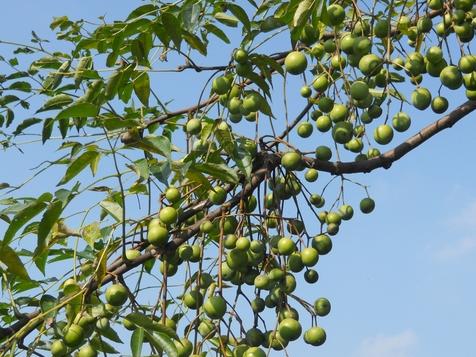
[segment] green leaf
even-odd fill
[[[77,175],[85,168],[89,165],[96,159],[99,154],[97,151],[87,151],[72,161],[68,167],[65,174],[58,184],[58,185],[62,185],[68,182]]]
[[[101,338],[104,337],[102,330],[100,335],[96,334],[90,341],[90,344],[98,351],[103,352],[106,354],[118,354],[121,352],[119,352],[112,346],[106,342]]]
[[[28,118],[30,119],[26,119],[21,123],[19,124],[13,133],[13,135],[18,135],[22,133],[24,129],[25,129],[42,121],[42,119],[36,118]]]
[[[25,92],[31,92],[32,87],[30,83],[23,81],[19,81],[11,84],[8,88],[11,90],[15,90]]]
[[[95,241],[101,237],[100,227],[99,222],[94,222],[82,228],[81,233],[82,238],[86,241],[91,248],[95,247],[94,246]]]
[[[101,336],[104,337],[105,337],[112,341],[119,343],[123,343],[121,339],[117,333],[113,328],[109,326],[109,327],[103,330],[101,330]]]
[[[163,25],[164,25],[167,30],[167,33],[171,38],[176,47],[177,47],[179,50],[182,39],[181,32],[181,25],[178,19],[172,14],[168,12],[164,12],[161,17]]]
[[[304,0],[299,3],[299,4],[294,14],[293,21],[293,26],[296,27],[300,26],[304,23],[305,23],[308,18],[312,8],[315,4],[315,0]]]
[[[3,245],[0,249],[0,261],[7,266],[8,271],[13,274],[17,276],[26,280],[30,280],[29,276],[25,268],[24,263],[20,259],[15,251],[11,247],[7,245]]]
[[[93,117],[97,116],[99,110],[98,106],[91,103],[81,102],[77,102],[64,109],[57,115],[56,119],[67,119],[75,117],[84,118]]]
[[[148,73],[144,71],[145,72],[135,72],[135,77],[133,82],[133,86],[134,92],[144,106],[148,106],[149,99],[150,93],[150,81]]]
[[[185,31],[182,34],[182,36],[189,45],[193,48],[197,50],[203,55],[205,56],[207,53],[207,46],[195,35],[189,32]]]
[[[46,208],[47,204],[40,200],[35,200],[17,213],[13,218],[11,223],[5,233],[3,240],[1,244],[5,246],[9,244],[13,238],[20,228]]]
[[[41,297],[40,302],[40,306],[42,313],[50,312],[46,315],[49,317],[53,317],[55,315],[55,311],[50,311],[51,310],[55,307],[57,303],[57,299],[50,295],[46,294]]]
[[[53,129],[54,119],[50,118],[46,118],[44,122],[42,132],[42,143],[44,144],[51,136]]]
[[[156,349],[164,351],[168,357],[179,357],[178,352],[176,347],[174,343],[171,338],[164,334],[156,332],[150,333],[149,331],[145,331],[148,340]]]
[[[228,44],[230,43],[230,39],[227,36],[224,31],[212,24],[205,24],[204,27],[208,32],[213,34],[224,42]]]
[[[222,12],[218,12],[214,15],[215,19],[224,24],[231,27],[237,27],[239,21],[235,16],[227,15],[226,13]]]
[[[239,179],[236,171],[224,164],[220,164],[210,163],[205,163],[195,164],[193,167],[201,172],[208,174],[213,177],[222,181],[234,184],[238,183]]]
[[[123,208],[117,203],[112,201],[104,200],[100,202],[100,206],[119,223],[122,222]]]
[[[161,155],[168,159],[171,157],[171,153],[172,149],[170,141],[167,137],[161,136],[150,135],[145,137],[138,141],[130,145],[131,146],[139,148],[147,152],[156,153]]]
[[[215,136],[222,147],[228,155],[232,156],[234,153],[235,144],[234,139],[228,126],[229,125],[223,125],[223,123],[220,125],[218,125],[215,131]]]
[[[42,218],[38,226],[38,247],[42,247],[47,237],[50,233],[53,226],[59,218],[63,210],[63,203],[58,200],[53,200],[48,207],[44,213]]]
[[[130,342],[132,355],[134,357],[141,357],[143,343],[144,339],[144,335],[145,333],[143,328],[136,328],[132,334]]]
[[[235,4],[228,2],[227,1],[226,6],[233,14],[236,18],[238,18],[245,28],[249,31],[251,27],[250,21],[246,12],[239,6]]]
[[[72,97],[66,94],[59,94],[55,96],[46,101],[43,105],[36,113],[41,112],[49,110],[60,109],[66,105],[67,105],[73,102],[73,101]]]
[[[155,322],[149,317],[141,313],[134,312],[127,315],[127,319],[136,325],[137,327],[142,328],[147,331],[155,331],[166,335],[172,338],[178,339],[176,332],[171,328],[163,325],[157,322]]]
[[[192,182],[196,183],[197,185],[201,185],[202,187],[208,191],[212,189],[212,187],[209,181],[200,171],[196,169],[192,166],[187,171],[185,175],[186,178]]]

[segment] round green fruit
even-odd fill
[[[337,4],[333,4],[328,7],[327,8],[328,20],[330,25],[337,26],[341,24],[344,21],[345,17],[345,11],[343,7]]]
[[[66,346],[71,347],[76,347],[82,344],[84,340],[85,335],[84,331],[82,327],[76,324],[71,324],[67,329],[64,334],[64,335],[63,339]]]
[[[361,200],[360,205],[360,209],[362,213],[367,214],[371,213],[374,209],[375,207],[375,203],[373,199],[369,198],[365,198]]]
[[[211,319],[221,319],[224,315],[226,311],[226,303],[225,299],[221,296],[212,296],[203,304],[203,308],[207,316]]]
[[[234,52],[233,57],[234,59],[237,63],[244,64],[247,62],[248,58],[248,52],[243,49],[238,49]]]
[[[346,105],[342,104],[335,104],[329,114],[330,119],[335,123],[346,120],[348,116],[348,109]]]
[[[119,283],[118,284],[114,284],[110,286],[106,289],[105,296],[107,303],[113,306],[121,306],[126,302],[128,297],[128,293],[127,288],[123,285]]]
[[[332,247],[332,241],[328,235],[324,234],[320,234],[320,235],[315,236],[312,241],[312,246],[318,251],[319,255],[325,255],[329,253],[331,251]]]
[[[435,113],[440,114],[441,114],[447,111],[449,106],[448,99],[447,99],[444,97],[439,96],[434,98],[433,99],[431,102],[431,108]]]
[[[382,64],[382,59],[376,55],[374,54],[367,54],[360,59],[359,64],[358,66],[361,72],[366,75],[373,75],[377,73],[379,71]]]
[[[281,165],[288,170],[292,171],[298,169],[301,164],[301,156],[299,153],[295,152],[287,152],[282,156],[281,161]]]
[[[316,283],[317,282],[319,278],[319,274],[313,269],[308,269],[304,274],[304,278],[307,283],[312,284]]]
[[[77,357],[96,357],[98,354],[95,348],[89,344],[87,344],[80,349],[77,354]]]
[[[313,127],[311,123],[307,122],[303,122],[298,126],[297,131],[298,135],[303,138],[307,138],[311,135],[313,131]]]
[[[286,56],[285,61],[285,67],[287,72],[294,75],[298,75],[304,72],[308,65],[306,57],[302,52],[298,51],[292,51]]]
[[[212,88],[215,93],[219,95],[221,95],[226,94],[229,90],[231,86],[231,84],[228,78],[224,77],[218,77],[213,80],[212,84]]]
[[[317,263],[319,259],[319,255],[317,250],[315,248],[309,247],[305,247],[301,252],[301,259],[303,264],[308,267],[313,267]]]
[[[362,100],[366,98],[369,94],[369,89],[368,84],[362,81],[356,81],[351,85],[350,90],[350,94],[352,98],[353,99],[358,100]]]
[[[305,176],[306,181],[311,182],[315,182],[318,178],[318,171],[315,169],[311,168],[306,171]]]
[[[176,187],[169,187],[165,192],[165,196],[168,201],[172,203],[174,203],[180,200],[181,197],[180,192]]]
[[[428,108],[430,106],[432,97],[430,92],[428,89],[421,87],[422,88],[418,88],[412,92],[411,99],[412,103],[415,107],[416,108],[420,110],[424,110]]]
[[[246,337],[245,337],[247,344],[251,347],[257,347],[261,345],[264,340],[264,335],[260,329],[256,328],[250,328],[246,333]]]
[[[159,218],[162,223],[166,225],[171,225],[177,222],[178,217],[178,213],[176,209],[173,207],[165,207],[160,210],[159,214]]]
[[[316,121],[316,125],[317,129],[321,132],[326,132],[330,130],[332,126],[332,121],[330,117],[326,115],[322,115],[318,117]]]
[[[407,114],[403,112],[399,112],[393,117],[392,121],[392,125],[395,130],[399,132],[403,132],[407,130],[410,126],[411,124],[411,120],[408,114]]]
[[[318,146],[316,149],[315,154],[316,152],[316,158],[319,160],[325,161],[329,161],[332,157],[332,152],[330,148],[326,146]]]
[[[331,305],[328,299],[324,298],[320,298],[316,300],[314,304],[314,308],[316,312],[317,315],[322,317],[327,315],[330,313],[331,309]]]
[[[309,98],[311,96],[312,92],[311,88],[309,86],[305,85],[306,86],[301,87],[300,91],[300,95],[305,98]]]
[[[186,338],[181,338],[179,341],[175,340],[173,341],[177,350],[177,356],[180,357],[186,357],[190,356],[193,351],[193,344]]]
[[[55,357],[65,356],[67,353],[67,347],[65,343],[61,340],[56,340],[51,344],[50,351],[52,356]]]
[[[196,290],[192,290],[184,295],[183,297],[183,301],[185,305],[189,308],[194,310],[202,306],[203,302],[203,296],[200,292]]]
[[[305,332],[304,337],[304,341],[308,344],[309,344],[313,346],[319,346],[325,343],[326,339],[326,335],[325,330],[320,327],[313,327],[311,328]]]
[[[352,206],[345,204],[339,208],[339,213],[342,219],[345,220],[349,220],[353,217],[354,211]]]
[[[200,133],[201,131],[201,120],[196,118],[193,118],[189,120],[186,125],[186,132],[190,135],[196,135]]]
[[[344,144],[348,142],[352,139],[353,135],[353,127],[351,123],[347,122],[343,121],[345,122],[339,122],[335,124],[332,130],[332,136],[335,141],[340,144]]]
[[[295,244],[291,238],[287,237],[283,237],[279,239],[277,247],[278,249],[279,254],[284,255],[289,255],[293,253],[296,249],[296,248]]]
[[[244,352],[243,357],[266,357],[267,355],[261,348],[257,347],[253,347],[249,348]]]
[[[215,186],[209,193],[208,198],[212,203],[216,205],[220,205],[224,203],[226,201],[226,197],[227,193],[226,193],[225,189],[220,186]]]
[[[443,85],[450,89],[454,90],[460,88],[463,83],[463,78],[461,73],[458,68],[459,67],[453,66],[447,66],[441,71],[440,75],[440,79]]]
[[[282,338],[288,341],[293,341],[297,339],[298,339],[302,332],[302,328],[298,320],[297,320],[290,318],[286,318],[280,322],[278,326],[278,331]]]

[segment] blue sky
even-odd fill
[[[367,216],[357,213],[356,218],[344,225],[341,232],[334,240],[334,248],[331,254],[322,258],[318,264],[320,282],[302,293],[311,297],[326,296],[331,300],[333,309],[329,316],[319,322],[327,330],[328,340],[324,346],[313,350],[300,341],[291,344],[288,350],[290,355],[331,357],[338,356],[361,357],[441,357],[451,355],[462,357],[474,356],[474,322],[476,318],[476,288],[474,284],[476,249],[476,198],[474,154],[476,123],[474,113],[451,129],[440,134],[393,165],[390,170],[379,170],[367,175],[360,175],[359,180],[370,186],[370,191],[377,204],[376,212]],[[0,39],[27,42],[33,29],[42,37],[51,37],[48,26],[52,16],[68,15],[72,18],[92,19],[105,14],[109,20],[120,19],[132,9],[136,1],[36,1],[24,0],[5,4],[0,15]],[[0,181],[9,181],[25,175],[43,153],[33,146],[27,146],[21,160],[15,151],[0,152],[0,162],[7,163],[8,169],[0,173]],[[194,93],[188,84],[198,77],[191,73],[179,88],[168,81],[163,83],[171,98],[180,93],[188,100]],[[408,109],[414,121],[413,130],[429,123],[436,116]],[[448,96],[451,108],[464,102],[462,92]],[[290,111],[296,113],[303,103],[297,95],[289,104]],[[357,204],[363,193],[349,190],[349,200]],[[219,49],[214,49],[216,55],[209,64],[221,63]],[[49,185],[48,177],[36,181],[36,185]],[[409,134],[398,135],[394,142],[402,140]]]

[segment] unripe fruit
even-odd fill
[[[65,343],[61,340],[56,340],[51,344],[50,351],[52,356],[55,357],[65,356],[67,352],[67,347]]]
[[[277,246],[279,254],[284,255],[289,255],[293,253],[294,252],[296,248],[294,243],[291,238],[287,237],[281,237],[278,242],[278,246]]]
[[[318,176],[318,171],[315,169],[311,168],[310,170],[309,168],[305,174],[305,177],[306,181],[311,182],[315,182],[317,180]]]
[[[201,120],[196,118],[193,118],[189,120],[186,125],[186,132],[190,135],[196,135],[200,133],[201,129]]]
[[[177,210],[173,207],[165,207],[160,210],[159,214],[159,218],[162,223],[166,225],[173,225],[171,224],[177,223],[176,222],[178,218],[178,214]]]
[[[376,55],[374,54],[369,54],[362,57],[359,62],[359,68],[362,73],[366,75],[373,75],[375,74],[379,71],[382,64],[382,59]]]
[[[302,261],[305,266],[310,267],[314,266],[318,261],[319,260],[319,256],[318,252],[315,248],[307,247],[301,251],[301,257]]]
[[[411,124],[411,120],[409,116],[405,113],[403,112],[399,112],[393,117],[392,121],[392,125],[395,130],[399,132],[403,132],[407,130],[410,126]]]
[[[375,207],[375,203],[373,199],[369,198],[365,198],[361,200],[360,205],[360,209],[363,213],[367,214],[372,212],[373,211]]]
[[[332,241],[329,236],[324,234],[320,234],[320,235],[315,236],[312,241],[312,246],[318,251],[319,255],[325,255],[329,253],[331,251],[332,247]]]
[[[329,82],[327,74],[322,74],[317,77],[314,80],[312,84],[314,89],[319,92],[323,92],[324,91],[328,88],[329,84]]]
[[[334,125],[334,126],[332,130],[332,136],[335,141],[340,144],[344,144],[348,142],[352,139],[353,133],[353,127],[351,123],[349,122],[339,122]]]
[[[341,216],[343,220],[349,220],[353,217],[354,211],[352,206],[344,204],[339,209],[339,213]]]
[[[251,328],[246,332],[246,336],[245,338],[248,345],[252,347],[257,347],[263,343],[264,339],[264,334],[257,328]]]
[[[440,75],[440,79],[443,85],[450,89],[454,90],[460,88],[463,83],[463,78],[461,73],[459,70],[456,66],[447,66],[441,71]]]
[[[331,129],[332,125],[332,122],[329,116],[325,115],[322,115],[318,117],[316,121],[316,126],[320,132],[326,132]]]
[[[182,338],[178,341],[177,340],[173,340],[174,343],[177,350],[177,356],[180,357],[186,357],[190,356],[193,351],[193,345],[186,337]]]
[[[80,349],[77,354],[77,357],[96,357],[98,354],[95,348],[89,344],[87,344]]]
[[[292,51],[286,56],[285,61],[285,67],[287,72],[294,75],[298,75],[304,72],[307,67],[307,61],[306,56],[302,53],[298,51]]]
[[[337,4],[333,4],[328,7],[327,6],[328,20],[330,25],[336,26],[340,24],[344,21],[345,17],[345,12],[343,7]]]
[[[319,346],[326,342],[326,335],[325,330],[320,327],[313,327],[311,328],[305,332],[304,337],[304,341],[309,344],[315,346]]]
[[[314,304],[314,308],[316,312],[317,315],[322,317],[327,315],[330,313],[331,309],[331,305],[328,299],[324,298],[320,298],[316,300]]]
[[[267,355],[261,348],[257,347],[253,347],[249,348],[244,352],[243,357],[266,357]]]
[[[250,247],[250,241],[248,238],[244,237],[239,237],[241,238],[238,238],[235,245],[236,247],[236,249],[244,251],[248,250]]]
[[[248,54],[245,50],[241,49],[237,49],[234,53],[233,56],[234,60],[238,63],[243,64],[247,62],[248,58]]]
[[[173,187],[170,187],[166,190],[165,195],[166,198],[169,202],[174,203],[181,199],[180,191],[177,188]]]
[[[431,98],[431,94],[429,90],[425,88],[418,88],[412,92],[411,99],[412,103],[415,107],[416,108],[420,110],[424,110],[430,106],[432,97]]]
[[[203,308],[207,316],[212,319],[221,319],[224,315],[226,311],[226,302],[224,298],[220,296],[212,296],[203,304]]]
[[[224,77],[218,77],[213,80],[212,87],[213,90],[216,94],[221,95],[226,94],[229,90],[231,86],[231,83],[228,78]]]
[[[287,152],[282,156],[281,161],[281,165],[285,168],[290,171],[295,170],[300,166],[301,162],[301,156],[299,153],[295,152]]]
[[[119,283],[118,284],[114,284],[110,286],[106,289],[105,296],[107,303],[108,303],[113,306],[122,306],[126,301],[128,297],[128,295],[127,288],[123,285]]]
[[[63,340],[66,345],[67,346],[72,347],[76,347],[80,345],[83,341],[84,339],[84,331],[82,327],[78,325],[74,324],[71,324],[67,329],[64,334]]]
[[[348,111],[347,107],[343,104],[335,104],[329,114],[330,119],[335,123],[346,120],[348,116]]]
[[[208,198],[212,203],[216,205],[220,205],[224,203],[226,200],[226,190],[219,186],[215,186],[209,193]]]
[[[194,310],[202,306],[203,302],[203,295],[197,290],[192,290],[184,295],[183,298],[184,305],[193,310]]]
[[[283,338],[288,341],[292,341],[296,340],[300,336],[302,332],[302,328],[300,324],[297,320],[290,318],[286,318],[279,323],[278,327],[278,331],[282,338]]]
[[[298,125],[297,131],[298,135],[303,138],[307,138],[311,135],[313,131],[313,127],[311,123],[307,122],[304,122]]]
[[[319,278],[319,274],[313,269],[308,269],[304,274],[304,278],[307,283],[312,284],[316,283],[317,282]]]
[[[311,96],[312,92],[311,88],[308,86],[302,86],[300,90],[300,95],[305,98],[307,98]]]
[[[330,148],[326,146],[318,146],[316,149],[316,158],[319,160],[325,161],[329,161],[330,160],[332,156],[332,152]]]
[[[437,96],[432,100],[431,107],[434,112],[438,114],[442,114],[443,113],[447,110],[449,105],[448,101],[445,97],[439,96]]]

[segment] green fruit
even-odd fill
[[[301,87],[300,91],[300,95],[305,98],[307,98],[311,96],[312,92],[311,88],[309,86],[305,85],[306,86]]]
[[[309,24],[306,24],[303,29],[300,36],[300,41],[307,45],[308,46],[310,46],[318,40],[319,35],[319,31]]]
[[[186,125],[186,132],[190,135],[196,135],[200,133],[201,131],[201,120],[196,118],[193,118],[189,120]]]
[[[249,113],[253,112],[257,112],[260,108],[262,103],[262,98],[257,93],[253,92],[244,97],[242,105],[245,110]]]
[[[426,16],[423,16],[418,19],[417,26],[419,33],[426,33],[430,32],[433,26],[432,19]]]
[[[331,54],[335,52],[337,47],[335,42],[333,39],[329,39],[324,42],[324,48],[325,52]]]
[[[316,283],[317,282],[319,278],[319,274],[313,269],[308,269],[304,274],[304,278],[307,283],[312,284]]]
[[[363,147],[363,143],[361,139],[354,138],[345,144],[345,148],[351,151],[352,152],[357,153],[361,151]]]
[[[307,61],[306,56],[302,53],[298,51],[292,51],[286,56],[285,61],[285,67],[287,72],[294,75],[298,75],[302,73],[306,70],[308,64]]]
[[[310,170],[309,168],[305,174],[305,177],[306,181],[311,182],[315,182],[317,180],[318,176],[318,171],[315,169],[311,168]]]
[[[244,237],[239,237],[241,238],[238,238],[235,245],[236,247],[236,249],[244,251],[248,250],[250,247],[250,241],[248,238]]]
[[[443,7],[443,0],[429,0],[428,3],[428,7],[433,10],[441,10]]]
[[[95,348],[89,344],[87,344],[80,349],[77,354],[77,357],[96,357],[98,354]]]
[[[251,303],[251,307],[254,313],[258,313],[264,311],[265,307],[265,303],[263,299],[259,297],[256,297]]]
[[[238,49],[234,52],[233,56],[234,60],[238,63],[243,64],[247,62],[248,58],[248,52],[243,49]]]
[[[335,26],[339,25],[344,21],[345,17],[345,12],[343,7],[337,4],[333,4],[328,7],[327,6],[327,11],[329,24]]]
[[[193,254],[193,250],[191,246],[187,244],[182,244],[178,249],[178,254],[181,260],[182,259],[184,261],[189,261],[191,258]]]
[[[335,104],[329,114],[330,119],[335,123],[346,120],[348,116],[348,110],[346,105],[342,104]]]
[[[277,247],[278,249],[279,254],[284,255],[289,255],[293,253],[296,249],[295,244],[291,238],[287,237],[283,237],[279,239]]]
[[[366,99],[369,94],[369,87],[366,82],[360,81],[355,81],[350,87],[350,95],[352,99],[359,100]]]
[[[229,267],[234,270],[245,271],[246,271],[247,267],[246,265],[247,265],[248,260],[246,252],[236,249],[232,249],[227,255],[226,262]]]
[[[254,286],[258,289],[262,289],[267,290],[269,287],[270,281],[267,275],[259,275],[255,277],[254,282]]]
[[[193,351],[193,344],[186,338],[182,338],[178,341],[173,339],[173,341],[177,350],[177,356],[180,357],[186,357],[190,356]]]
[[[351,35],[347,33],[348,34],[343,35],[340,42],[340,50],[348,54],[352,54],[355,42],[355,38],[351,36]]]
[[[334,105],[334,100],[328,97],[324,96],[318,100],[318,106],[321,111],[325,113],[328,113],[333,109]]]
[[[381,124],[375,129],[374,134],[374,140],[378,143],[382,145],[386,145],[386,144],[390,143],[393,138],[393,130],[389,125],[385,124]]]
[[[474,56],[472,55],[465,55],[460,58],[458,65],[459,70],[463,73],[467,74],[473,72],[473,71],[476,67],[476,61]]]
[[[326,216],[326,223],[329,224],[333,223],[339,225],[341,222],[342,217],[341,216],[338,212],[330,211]]]
[[[139,250],[134,249],[127,249],[125,253],[126,259],[131,260],[133,260],[137,258],[141,255]]]
[[[432,100],[431,107],[434,112],[440,114],[444,113],[448,108],[449,104],[447,99],[446,98],[441,96],[437,96]]]
[[[463,78],[461,73],[459,70],[456,66],[447,66],[441,71],[440,75],[440,79],[443,85],[450,89],[454,90],[460,88],[463,83]]]
[[[212,84],[212,88],[215,93],[219,95],[226,94],[229,90],[231,86],[231,83],[228,78],[224,77],[218,77],[213,80]]]
[[[325,53],[325,51],[324,46],[320,43],[318,43],[314,45],[311,50],[311,54],[318,59],[321,59]]]
[[[372,212],[373,211],[375,207],[375,203],[373,199],[369,198],[365,198],[361,200],[360,205],[360,209],[362,212],[363,213],[367,214]]]
[[[380,38],[384,38],[388,36],[389,34],[390,26],[390,22],[386,19],[383,19],[376,21],[374,25],[374,33],[376,37]]]
[[[67,347],[65,343],[61,340],[55,340],[51,345],[50,349],[51,355],[55,357],[64,356],[67,354]]]
[[[114,284],[110,286],[106,289],[105,296],[107,303],[113,306],[121,306],[126,302],[128,297],[128,293],[127,288],[123,285],[119,283],[118,284]]]
[[[359,64],[358,66],[361,72],[366,75],[372,75],[378,72],[379,71],[382,64],[382,60],[381,58],[374,54],[367,54],[360,59]]]
[[[296,273],[301,271],[304,269],[304,265],[302,261],[301,254],[297,252],[293,252],[288,258],[287,264],[289,270]]]
[[[339,122],[335,124],[332,130],[332,136],[335,141],[340,144],[344,144],[348,142],[352,139],[353,135],[353,127],[351,123],[347,122],[343,121],[345,122]]]
[[[178,213],[176,209],[173,207],[165,207],[160,210],[159,214],[159,218],[162,223],[166,225],[171,225],[177,222],[178,217]]]
[[[351,65],[355,67],[358,66],[361,57],[369,53],[371,49],[372,43],[368,38],[364,37],[357,37],[359,38],[355,38],[353,48],[353,53],[355,57],[355,63],[351,64]],[[349,56],[349,59],[353,58]]]
[[[412,103],[415,107],[416,108],[420,110],[424,110],[428,108],[430,106],[432,97],[430,92],[428,89],[424,88],[420,87],[422,88],[418,88],[412,92],[411,99]]]
[[[320,235],[315,236],[312,241],[312,246],[318,251],[319,255],[325,255],[329,253],[331,251],[332,247],[332,241],[328,235],[324,234],[320,234]]]
[[[411,120],[407,113],[402,112],[398,112],[393,118],[392,121],[392,125],[395,130],[399,132],[403,132],[407,130],[410,126],[411,124]]]
[[[325,115],[322,115],[318,117],[316,121],[316,126],[320,132],[326,132],[330,130],[332,126],[332,122],[330,117]]]
[[[317,315],[322,317],[327,315],[330,313],[331,309],[331,305],[328,299],[324,298],[320,298],[316,300],[314,304],[314,308],[316,312]]]
[[[212,338],[214,335],[216,331],[214,330],[216,330],[215,326],[212,321],[208,320],[203,320],[199,323],[198,327],[198,331],[201,336],[205,338]]]
[[[220,205],[224,203],[226,201],[226,197],[227,193],[226,193],[225,189],[220,186],[216,186],[210,191],[208,195],[208,199],[214,204],[216,205]]]
[[[211,319],[221,319],[224,315],[226,311],[226,303],[225,299],[221,296],[212,296],[203,304],[203,308],[207,316]]]
[[[319,346],[325,343],[326,339],[326,335],[325,330],[320,327],[313,327],[311,328],[305,332],[304,337],[304,341],[308,344],[315,346]]]
[[[297,131],[298,135],[303,138],[307,138],[311,135],[313,131],[313,127],[311,123],[307,122],[303,122],[298,126]]]
[[[281,161],[281,165],[288,170],[293,171],[291,170],[296,170],[301,164],[301,156],[299,153],[295,152],[287,152],[282,156]]]
[[[264,340],[264,334],[257,328],[250,328],[246,333],[245,339],[249,347],[257,347],[261,345]]]
[[[177,188],[173,187],[170,187],[166,190],[165,195],[166,198],[169,202],[174,203],[180,200],[181,197],[180,192]]]
[[[249,348],[244,352],[243,357],[266,357],[267,355],[261,348],[257,347],[253,347]]]
[[[315,90],[319,92],[323,92],[328,88],[329,84],[328,76],[326,74],[322,74],[314,78],[312,85]]]
[[[330,160],[332,156],[332,152],[330,148],[326,146],[318,146],[316,149],[315,154],[316,152],[316,158],[319,160],[325,161],[329,161]]]
[[[192,290],[184,295],[183,297],[183,301],[185,305],[189,308],[194,310],[200,307],[203,303],[203,296],[200,292],[196,290]]]
[[[345,220],[349,220],[353,217],[354,211],[352,207],[352,206],[344,204],[339,209],[339,213],[342,219]]]
[[[309,247],[305,247],[301,252],[301,256],[302,262],[305,266],[310,267],[311,267],[318,263],[319,257],[318,251],[315,248]]]
[[[85,336],[84,331],[82,327],[76,324],[72,324],[67,329],[64,334],[64,335],[63,339],[66,346],[71,347],[76,347],[82,344],[83,341]]]
[[[300,324],[297,320],[290,318],[286,318],[279,323],[278,327],[278,331],[282,338],[288,341],[293,341],[297,339],[298,339],[302,332],[302,328]]]

